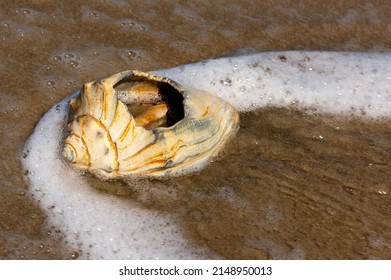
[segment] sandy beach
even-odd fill
[[[391,51],[391,6],[388,1],[332,1],[315,3],[311,1],[212,1],[90,1],[27,1],[16,0],[3,3],[0,12],[0,151],[0,259],[78,259],[82,253],[67,245],[62,230],[49,223],[44,209],[27,194],[30,186],[24,178],[26,174],[21,165],[22,150],[25,142],[42,116],[55,104],[79,89],[84,83],[127,69],[149,71],[177,66],[210,58],[237,54],[241,51],[315,50],[365,52]],[[294,108],[268,107],[251,112],[241,114],[241,127],[236,138],[231,142],[221,157],[201,172],[173,180],[152,182],[152,189],[131,188],[122,182],[101,182],[87,175],[85,180],[105,194],[121,197],[133,207],[178,216],[180,226],[189,242],[208,250],[213,257],[232,259],[391,259],[391,222],[390,177],[391,123],[389,119],[367,120],[355,117],[345,118],[328,114],[309,114]]]

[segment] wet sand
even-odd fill
[[[216,1],[212,4],[180,1],[130,1],[70,1],[57,3],[13,1],[4,5],[0,12],[0,106],[1,152],[0,163],[0,259],[76,259],[79,255],[62,243],[61,229],[51,227],[37,204],[26,196],[27,185],[24,180],[20,160],[21,147],[41,117],[49,108],[88,81],[125,69],[155,70],[234,53],[243,48],[251,48],[259,51],[304,49],[310,50],[391,51],[391,30],[388,20],[391,8],[387,1],[336,1],[313,4],[309,1],[289,1],[257,3],[253,1]],[[193,242],[206,246],[223,258],[296,259],[391,259],[391,209],[389,177],[390,173],[390,120],[369,121],[308,113],[291,108],[266,108],[255,112],[243,114],[241,129],[222,157],[201,173],[171,181],[156,181],[152,189],[132,189],[117,181],[115,191],[105,183],[98,184],[101,189],[137,202],[142,207],[163,212],[181,213],[183,226]]]

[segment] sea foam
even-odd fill
[[[47,215],[49,225],[61,229],[68,247],[80,253],[80,258],[99,259],[159,259],[213,258],[218,257],[204,248],[197,247],[187,240],[175,216],[152,211],[138,206],[131,200],[100,192],[88,184],[83,176],[68,167],[60,157],[60,147],[68,114],[67,98],[54,106],[40,121],[24,147],[22,160],[24,168],[28,171],[26,177],[29,184],[29,193]],[[268,106],[295,106],[315,109],[322,112],[363,116],[373,118],[390,116],[391,102],[391,69],[391,55],[382,53],[290,52],[273,52],[215,59],[170,69],[155,71],[153,73],[166,76],[184,85],[211,92],[230,102],[242,112]]]
[[[389,66],[391,62],[391,53],[314,52],[296,51],[294,52],[275,52],[259,53],[209,60],[165,70],[154,71],[155,74],[165,76],[185,85],[214,93],[233,104],[240,111],[252,110],[266,106],[292,106],[315,109],[319,112],[325,112],[337,114],[364,116],[373,118],[391,116],[391,70]]]

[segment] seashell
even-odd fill
[[[69,135],[65,138],[62,154],[65,160],[69,162],[77,168],[87,170],[104,178],[111,178],[131,176],[164,176],[185,174],[202,167],[223,148],[229,138],[236,132],[239,122],[238,113],[234,107],[219,98],[198,90],[188,89],[169,79],[135,70],[136,71],[123,71],[106,78],[85,84],[78,96],[70,101],[69,105],[73,114],[68,127]]]

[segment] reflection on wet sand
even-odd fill
[[[388,157],[391,144],[389,140],[391,124],[387,121],[366,122],[356,119],[347,120],[325,115],[307,115],[301,111],[277,108],[270,108],[242,115],[242,126],[237,137],[226,150],[225,155],[199,174],[168,182],[158,182],[156,189],[137,189],[133,195],[147,207],[184,213],[183,222],[190,236],[199,243],[207,246],[225,258],[234,258],[254,259],[259,258],[286,259],[350,258],[355,259],[389,258],[391,236],[388,212],[390,207],[388,178],[391,174]]]

